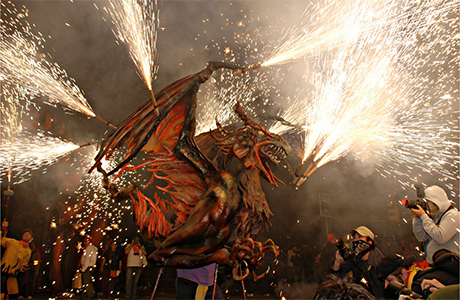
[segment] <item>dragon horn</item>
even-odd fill
[[[216,125],[220,133],[224,136],[226,136],[229,132],[226,130],[224,128],[220,123],[217,118],[217,115],[216,118]]]
[[[236,103],[235,108],[235,112],[244,123],[246,125],[256,124],[252,119],[252,118],[248,116],[248,115],[243,109],[239,100],[237,100]]]

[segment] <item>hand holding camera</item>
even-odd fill
[[[366,242],[362,240],[354,240],[353,243],[353,247],[351,248],[342,241],[344,240],[339,239],[335,245],[339,249],[339,253],[342,258],[346,261],[350,261],[353,263],[358,263],[361,258],[371,250],[372,250],[373,245]],[[337,260],[337,256],[336,254],[336,258]]]

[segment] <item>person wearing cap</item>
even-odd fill
[[[414,216],[412,224],[414,234],[418,241],[422,242],[426,242],[425,247],[426,258],[429,264],[433,264],[433,254],[440,249],[446,249],[459,255],[460,250],[459,246],[460,216],[458,210],[453,207],[445,191],[440,186],[429,186],[425,191],[424,199],[427,203],[429,208],[429,215],[420,205],[410,210]]]
[[[83,254],[80,261],[79,267],[82,274],[82,278],[83,288],[82,298],[86,299],[90,299],[96,296],[95,290],[93,284],[93,274],[95,274],[98,255],[98,251],[97,247],[92,244],[92,239],[90,236],[86,236],[83,241]]]
[[[375,245],[375,235],[370,229],[364,226],[360,226],[350,232],[353,238],[352,242],[351,251],[353,254],[351,258],[347,257],[346,261],[340,253],[340,250],[336,251],[335,259],[332,266],[332,274],[343,275],[352,272],[353,282],[364,286],[378,299],[382,298],[384,294],[384,290],[383,283],[378,279],[377,267],[383,257],[382,253]]]
[[[1,281],[1,299],[4,299],[7,293],[9,299],[17,299],[19,294],[17,278],[18,273],[28,270],[28,265],[32,252],[29,246],[33,239],[33,232],[29,229],[24,229],[21,241],[11,238],[3,237],[3,231],[0,235],[0,240],[1,246],[5,248],[1,261],[1,268],[2,272]],[[2,229],[8,227],[8,223],[5,219],[2,223]]]
[[[415,258],[412,256],[405,256],[395,253],[384,257],[378,267],[378,276],[381,281],[383,281],[387,296],[393,299],[397,299],[398,295],[397,291],[393,289],[391,283],[396,282],[402,284],[410,290],[421,295],[424,289],[422,282],[429,279],[435,279],[445,285],[458,284],[458,269],[457,274],[446,271],[439,267],[431,267],[427,266],[426,262],[415,262]],[[436,261],[440,262],[444,259],[442,251],[440,251],[434,256]]]

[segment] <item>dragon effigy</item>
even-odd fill
[[[157,94],[156,101],[148,101],[118,125],[104,142],[91,170],[97,168],[104,176],[103,185],[116,200],[130,198],[133,204],[135,221],[146,240],[154,243],[158,247],[148,258],[157,266],[192,268],[215,262],[233,267],[234,279],[245,279],[249,274],[249,269],[256,269],[261,266],[266,251],[272,251],[277,257],[279,248],[270,240],[262,243],[253,240],[261,228],[268,225],[271,212],[261,185],[261,176],[275,187],[280,180],[270,171],[269,162],[277,164],[289,155],[290,147],[283,138],[272,133],[249,117],[237,102],[235,112],[245,125],[233,131],[227,130],[216,121],[218,129],[195,136],[197,93],[201,84],[208,80],[214,71],[221,68],[239,69],[233,65],[211,61],[203,71],[176,81]],[[142,188],[133,184],[120,190],[115,184],[109,182],[109,175],[119,176],[122,172],[142,169],[152,173],[150,181]],[[101,168],[101,159],[110,157],[122,148],[126,151],[122,162],[109,172]],[[133,159],[142,152],[148,157],[142,162],[133,165]],[[228,167],[234,158],[237,162],[236,170],[231,172]],[[162,185],[153,185],[158,180],[164,181]]]

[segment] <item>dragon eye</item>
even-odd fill
[[[264,136],[265,133],[261,130],[259,130],[258,132],[257,130],[257,135],[261,137]]]

